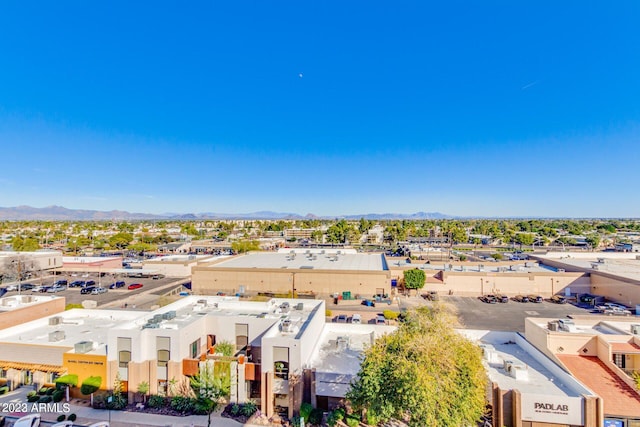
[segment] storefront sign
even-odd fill
[[[530,394],[522,393],[521,402],[522,420],[574,425],[582,425],[584,417],[584,403],[582,398],[578,397],[557,396]]]

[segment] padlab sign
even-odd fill
[[[584,419],[584,405],[583,398],[575,397],[531,394],[523,393],[521,396],[521,412],[523,421],[534,421],[573,425],[583,425]]]

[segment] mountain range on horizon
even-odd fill
[[[293,220],[316,219],[343,219],[356,220],[362,218],[374,220],[399,219],[411,219],[415,220],[432,219],[452,219],[457,217],[437,212],[418,212],[410,214],[394,213],[374,213],[351,215],[319,216],[311,213],[304,215],[299,214],[268,211],[260,211],[249,213],[216,213],[212,212],[194,213],[165,213],[161,214],[143,213],[132,213],[127,211],[117,210],[104,211],[80,209],[71,209],[56,205],[39,208],[24,205],[13,207],[0,207],[0,220],[9,221],[35,220],[74,221],[138,220],[194,220],[205,219],[232,220],[236,219],[275,220],[284,219]]]

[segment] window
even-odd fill
[[[273,347],[274,373],[275,377],[285,380],[288,380],[289,368],[289,347]]]
[[[131,352],[129,351],[123,351],[125,350],[118,352],[118,359],[119,367],[122,368],[127,368],[128,364],[131,360]]]
[[[242,351],[247,349],[248,343],[248,324],[235,324],[236,340],[236,351]]]
[[[614,353],[613,356],[613,360],[615,365],[622,369],[625,369],[626,365],[626,359],[624,354]]]
[[[199,351],[201,346],[200,341],[200,339],[199,339],[195,341],[190,345],[190,358],[194,359],[198,357],[200,352]]]
[[[156,337],[157,361],[157,367],[167,367],[170,359],[170,337]]]

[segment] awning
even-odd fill
[[[640,354],[640,347],[634,343],[630,342],[621,343],[617,342],[611,342],[611,348],[613,353],[634,354]]]
[[[60,373],[67,372],[65,368],[61,366],[44,364],[27,363],[6,361],[0,361],[0,367],[4,369],[8,369],[27,370],[31,371],[52,372]]]

